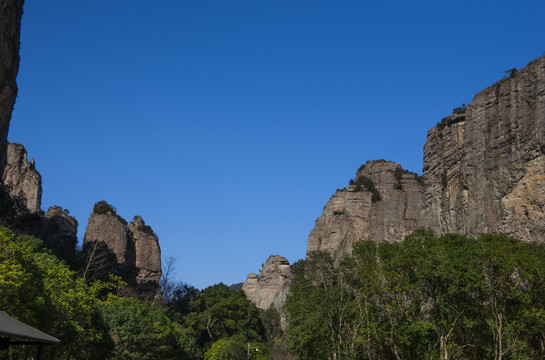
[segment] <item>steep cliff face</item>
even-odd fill
[[[135,249],[135,265],[138,271],[136,282],[142,286],[156,286],[158,283],[161,276],[161,253],[157,236],[150,226],[146,225],[141,216],[135,216],[132,223],[128,226],[128,231],[134,243]]]
[[[6,0],[1,2],[0,7],[0,107],[0,174],[2,174],[6,164],[7,138],[11,116],[17,93],[16,77],[18,73],[19,65],[20,30],[21,18],[23,10],[23,0]]]
[[[355,180],[347,188],[338,190],[327,203],[322,214],[316,221],[316,225],[309,235],[307,251],[324,250],[331,252],[337,262],[350,253],[354,242],[363,239],[368,239],[374,241],[400,241],[406,235],[416,229],[423,226],[422,215],[424,208],[424,185],[416,174],[403,170],[400,165],[389,161],[380,160],[366,163],[357,171]]]
[[[425,225],[440,233],[455,232],[473,236],[483,233],[505,233],[525,241],[542,241],[545,230],[545,56],[531,62],[527,67],[477,94],[465,111],[443,119],[442,123],[428,131],[428,136],[424,149],[424,160],[423,173],[426,184],[426,200]]]
[[[7,152],[7,162],[2,177],[3,183],[7,188],[11,196],[20,199],[30,213],[38,213],[41,209],[41,199],[42,193],[41,176],[35,168],[34,158],[27,162],[27,153],[23,145],[14,143],[8,143]]]
[[[354,242],[360,239],[369,239],[375,241],[402,241],[405,235],[419,227],[431,228],[437,235],[452,232],[473,236],[483,233],[504,233],[525,241],[543,241],[545,233],[545,56],[533,61],[521,71],[513,71],[509,77],[480,92],[467,107],[458,109],[429,131],[424,149],[423,186],[413,174],[402,173],[401,183],[399,179],[400,172],[394,170],[400,165],[382,161],[371,162],[359,170],[357,176],[371,179],[380,194],[380,201],[369,188],[357,191],[357,183],[337,191],[329,201],[309,236],[307,251],[328,250],[338,262],[349,253]]]
[[[134,246],[130,243],[130,239],[127,232],[127,222],[118,215],[113,207],[104,202],[100,202],[94,205],[93,211],[90,216],[84,237],[84,244],[91,242],[103,242],[107,245],[108,249],[115,254],[118,263],[122,264],[135,265],[134,254]]]
[[[280,315],[281,326],[285,327],[285,319],[283,314],[282,307],[285,302],[290,286],[294,278],[294,273],[288,260],[282,256],[274,255],[269,257],[263,265],[259,275],[253,273],[249,274],[242,288],[248,298],[258,307],[264,310],[272,308],[278,311]]]

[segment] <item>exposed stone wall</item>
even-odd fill
[[[105,242],[109,250],[115,254],[118,263],[125,264],[131,259],[129,238],[126,225],[119,217],[112,213],[104,214],[98,214],[94,212],[90,215],[84,238],[84,244],[95,241],[100,242]]]
[[[337,191],[327,203],[322,214],[316,221],[316,225],[309,235],[307,252],[318,250],[328,250],[337,262],[350,253],[354,242],[363,239],[368,239],[374,241],[398,241],[411,232],[418,228],[423,226],[422,215],[424,208],[424,187],[415,174],[403,171],[399,165],[389,161],[380,160],[367,163],[357,171],[355,180],[362,176],[371,180],[380,195],[380,200],[373,201],[373,193],[362,186],[352,185]]]
[[[133,221],[130,225],[121,217],[117,213],[115,208],[103,201],[96,203],[90,216],[86,231],[84,238],[84,245],[91,242],[104,242],[109,250],[116,256],[117,263],[131,269],[136,270],[136,284],[140,286],[142,290],[154,292],[157,288],[161,273],[161,253],[157,235],[154,232],[151,227],[145,224],[141,216],[135,216]]]
[[[23,145],[14,143],[8,143],[7,152],[7,161],[2,178],[3,183],[7,188],[11,196],[19,198],[30,213],[38,213],[41,209],[41,200],[42,192],[41,175],[35,168],[34,158],[27,162],[27,153]]]
[[[258,307],[264,310],[272,308],[279,312],[281,326],[285,327],[286,323],[282,308],[284,304],[289,291],[289,288],[294,278],[294,272],[288,260],[282,256],[274,255],[269,257],[263,265],[259,275],[252,273],[248,275],[247,279],[243,284],[242,289],[248,298]]]
[[[545,56],[535,60],[515,75],[480,92],[467,107],[465,113],[453,116],[461,119],[449,126],[438,126],[429,130],[424,150],[424,160],[423,173],[426,184],[426,225],[439,233],[454,232],[474,236],[483,233],[505,233],[525,241],[542,241],[545,230]]]
[[[136,216],[131,224],[129,225],[128,230],[134,243],[135,249],[135,265],[138,270],[137,279],[137,283],[142,286],[147,285],[154,287],[156,287],[161,276],[161,251],[159,246],[158,237],[148,225],[146,225],[141,216]]]
[[[6,152],[7,150],[7,136],[12,113],[17,94],[16,78],[18,73],[19,67],[20,28],[23,9],[23,0],[4,0],[0,2],[0,174],[2,174],[7,160]]]
[[[356,191],[355,184],[336,192],[328,202],[309,236],[307,251],[324,250],[331,252],[337,262],[350,253],[353,243],[361,239],[377,241],[400,241],[409,233],[419,227],[431,228],[437,234],[456,233],[477,237],[481,233],[504,233],[525,241],[544,241],[545,229],[545,55],[531,62],[528,66],[512,76],[480,92],[467,107],[443,119],[441,123],[429,130],[424,150],[423,177],[425,186],[421,185],[413,174],[404,174],[400,184],[394,174],[397,164],[383,161],[371,162],[358,171],[357,176],[365,176],[372,180],[380,193],[381,200],[373,202],[371,191]]]

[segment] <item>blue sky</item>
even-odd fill
[[[453,110],[502,77],[505,70],[523,67],[545,51],[544,1],[369,1],[227,0],[38,1],[26,0],[22,22],[19,91],[8,140],[24,144],[43,177],[43,209],[56,204],[68,209],[80,222],[78,237],[82,240],[93,203],[106,199],[127,221],[140,214],[159,236],[163,256],[177,258],[177,279],[201,288],[220,282],[228,284],[244,281],[248,273],[257,272],[270,254],[282,254],[292,262],[304,257],[308,235],[334,189],[344,187],[362,162],[382,158],[398,162],[406,169],[421,173],[425,132]]]

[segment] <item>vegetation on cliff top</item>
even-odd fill
[[[95,204],[92,211],[94,214],[101,215],[112,215],[116,217],[126,226],[128,225],[128,222],[119,215],[116,208],[105,201],[101,200],[96,203]]]

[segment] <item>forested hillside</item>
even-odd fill
[[[309,253],[306,259],[295,264],[297,279],[284,307],[289,325],[287,332],[290,349],[302,359],[542,359],[545,355],[545,245],[524,243],[504,235],[482,235],[476,239],[454,234],[435,237],[431,231],[417,230],[398,243],[362,241],[355,244],[352,255],[344,259],[337,269],[329,252],[318,251]]]
[[[0,308],[11,316],[58,338],[62,341],[62,345],[46,347],[43,359],[246,359],[248,341],[260,351],[254,352],[254,359],[269,359],[274,337],[279,335],[278,320],[274,313],[261,311],[249,301],[241,290],[233,291],[221,283],[200,291],[184,283],[174,283],[164,277],[158,292],[143,299],[119,277],[110,273],[103,279],[85,279],[80,271],[73,271],[46,248],[40,239],[26,235],[16,235],[6,228],[0,228]],[[12,346],[7,350],[0,351],[0,359],[32,359],[36,352],[36,346]]]

